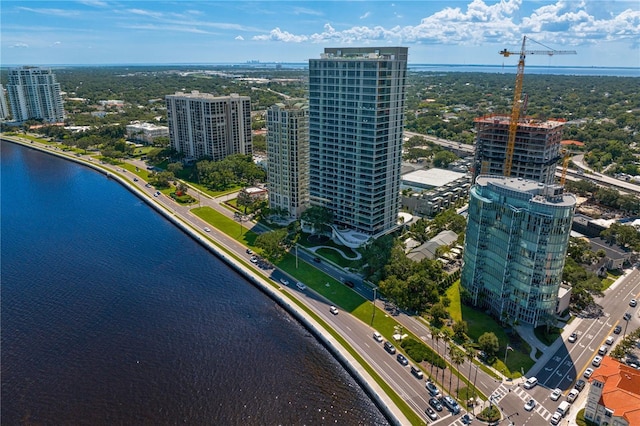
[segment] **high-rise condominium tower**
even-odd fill
[[[518,125],[515,142],[510,176],[523,178],[545,183],[550,185],[554,183],[556,167],[560,156],[560,146],[564,121],[550,120],[521,119]],[[474,178],[482,174],[503,175],[511,117],[502,115],[493,115],[475,119],[477,133],[474,172]]]
[[[402,137],[404,124],[405,92],[408,48],[402,47],[380,47],[350,48],[326,48],[319,59],[309,59],[309,134],[310,156],[310,195],[312,204],[324,206],[333,212],[335,228],[344,228],[370,236],[381,235],[397,226],[400,201],[400,180]]]
[[[236,95],[217,97],[211,94],[201,93],[194,91],[188,94],[180,92],[166,96],[167,113],[171,145],[179,152],[184,153],[185,161],[193,161],[203,158],[219,161],[232,154],[252,154],[251,121],[251,106],[249,97]]]
[[[519,178],[482,175],[476,179],[476,184],[471,188],[461,284],[468,293],[474,305],[486,307],[497,317],[510,323],[517,321],[522,324],[537,326],[555,313],[557,297],[562,275],[576,201],[573,195],[563,193],[562,187]]]
[[[6,94],[4,89],[2,85],[0,83],[0,120],[4,120],[9,116],[9,112],[8,105],[6,99]]]
[[[13,121],[22,122],[32,119],[38,119],[50,123],[63,122],[65,118],[60,86],[51,70],[37,67],[24,67],[9,69],[7,88]]]
[[[269,205],[271,209],[278,209],[288,212],[289,217],[298,218],[309,204],[309,152],[308,129],[308,107],[305,101],[299,100],[291,100],[284,103],[279,103],[269,108],[267,112],[267,140]]]

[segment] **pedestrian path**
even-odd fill
[[[502,399],[510,392],[514,394],[523,401],[523,404],[532,399],[531,395],[523,388],[519,386],[515,386],[511,388],[503,383],[491,394],[490,399],[492,403],[497,405],[500,401]],[[533,411],[537,412],[546,422],[552,417],[552,413],[547,410],[544,406],[539,403],[537,403]]]

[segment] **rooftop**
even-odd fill
[[[465,173],[456,172],[445,169],[433,168],[431,169],[423,169],[408,173],[402,176],[402,183],[406,186],[414,186],[427,189],[443,186],[465,176]]]
[[[520,128],[525,127],[543,129],[552,129],[564,125],[566,121],[561,119],[551,119],[543,121],[544,120],[535,119],[531,117],[523,117],[518,122]],[[510,123],[510,116],[495,114],[497,115],[492,115],[481,117],[474,119],[474,122],[490,123],[508,126]]]
[[[596,380],[604,384],[599,404],[613,411],[615,417],[622,417],[627,421],[629,425],[636,425],[640,424],[640,371],[619,362],[609,356],[605,356],[602,361],[601,366],[595,371],[590,379],[591,382]]]

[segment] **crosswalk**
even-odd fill
[[[492,394],[490,397],[493,403],[496,404],[509,392],[509,388],[502,383]],[[521,399],[524,403],[533,397],[527,393],[527,390],[517,386],[513,387],[511,392]],[[537,412],[545,421],[549,420],[553,414],[546,409],[545,407],[538,403],[533,411]]]

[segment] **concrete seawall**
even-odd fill
[[[233,268],[245,278],[278,304],[310,331],[319,342],[325,346],[334,357],[351,375],[374,402],[391,424],[396,425],[409,425],[409,421],[395,404],[371,376],[360,364],[331,334],[327,332],[326,328],[293,302],[266,279],[256,273],[243,262],[226,252],[217,244],[206,238],[178,216],[155,201],[126,179],[92,162],[57,150],[47,149],[29,142],[13,139],[7,136],[2,136],[3,141],[17,144],[81,164],[98,172],[119,183],[143,201],[210,252]]]

